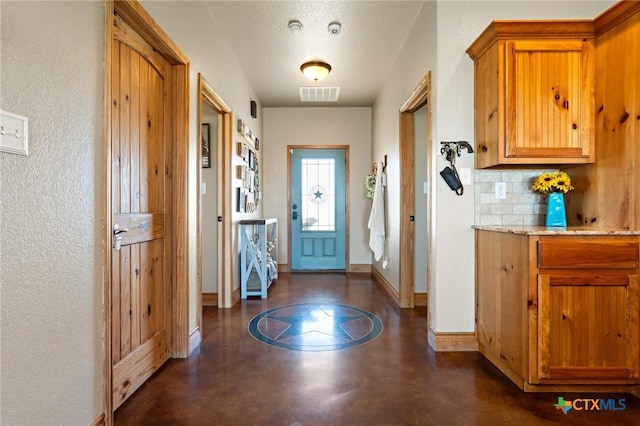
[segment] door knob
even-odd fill
[[[129,229],[127,228],[123,229],[119,229],[119,225],[117,224],[116,223],[113,227],[113,235],[116,236],[122,233],[127,232],[128,232]]]
[[[121,247],[122,240],[122,236],[121,234],[128,231],[128,229],[120,229],[118,225],[119,224],[114,224],[113,229],[114,243],[113,248],[117,251],[119,251]]]

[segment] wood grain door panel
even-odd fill
[[[630,379],[639,377],[638,364],[638,277],[621,271],[617,273],[601,270],[593,270],[588,273],[578,270],[547,272],[538,276],[539,317],[538,326],[538,378],[559,379]]]
[[[591,153],[593,89],[593,73],[591,69],[593,45],[589,42],[565,40],[561,41],[545,41],[515,41],[506,43],[506,142],[505,157],[564,157],[571,158],[588,157]]]
[[[640,258],[640,247],[635,239],[626,240],[619,238],[575,238],[541,238],[537,245],[538,251],[537,255],[539,268],[583,268],[632,269],[638,267]]]
[[[111,183],[112,225],[122,232],[119,250],[115,245],[112,254],[112,277],[111,288],[113,409],[123,402],[155,371],[169,358],[171,282],[171,225],[169,160],[171,151],[169,121],[165,119],[167,108],[167,92],[171,83],[168,64],[128,27],[118,22],[112,43],[112,98]]]

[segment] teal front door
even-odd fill
[[[346,156],[345,149],[290,149],[291,183],[290,205],[291,235],[291,271],[311,270],[346,270],[345,232],[346,188]]]

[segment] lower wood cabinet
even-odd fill
[[[638,280],[640,256],[638,236],[629,235],[532,235],[476,230],[477,334],[480,351],[521,388],[528,391],[570,390],[601,390],[638,392],[640,381],[640,296]]]

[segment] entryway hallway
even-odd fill
[[[523,393],[478,352],[434,352],[427,344],[426,309],[422,308],[399,310],[366,274],[315,273],[281,274],[266,299],[243,300],[231,309],[205,308],[203,318],[203,343],[188,359],[171,359],[115,412],[115,425],[274,425],[281,426],[358,425],[527,425],[562,424],[598,425],[611,424],[640,424],[640,400],[630,394],[599,394]],[[361,345],[333,351],[300,351],[271,346],[257,340],[248,333],[248,323],[259,313],[282,306],[295,304],[346,305],[373,313],[382,321],[383,329],[375,339]],[[625,399],[626,410],[610,411],[593,411],[583,404],[565,414],[556,408],[559,396],[568,401],[582,399]]]

